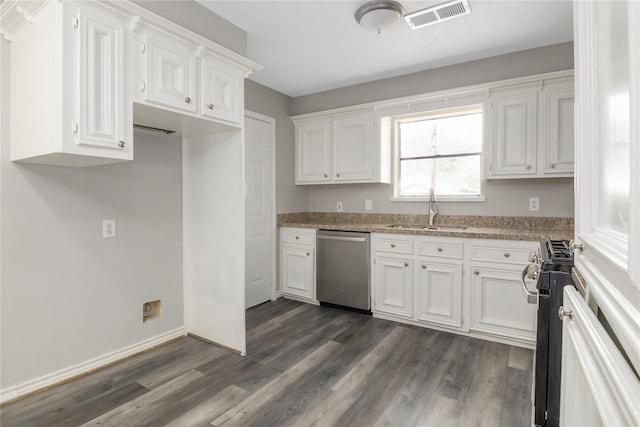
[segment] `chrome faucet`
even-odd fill
[[[433,187],[431,187],[430,190],[429,194],[428,221],[428,225],[430,226],[434,226],[434,220],[439,211],[436,201],[435,195]]]

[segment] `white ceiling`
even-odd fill
[[[354,12],[367,1],[244,1],[197,0],[203,5],[248,33],[247,57],[263,65],[265,69],[249,77],[254,81],[290,96],[294,97],[473,60],[572,40],[572,4],[570,0],[504,0],[498,1],[468,0],[473,13],[413,31],[403,19],[392,29],[380,35],[368,32],[358,25],[354,18]],[[430,1],[400,1],[407,13],[442,3],[444,0]]]

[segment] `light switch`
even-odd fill
[[[114,219],[110,219],[108,220],[103,220],[103,238],[111,238],[116,237],[116,220]]]
[[[372,200],[367,199],[366,201],[365,199],[365,211],[371,211],[372,209]]]

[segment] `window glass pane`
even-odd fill
[[[435,191],[437,195],[450,195],[454,196],[465,195],[480,195],[480,155],[474,156],[435,159],[435,171],[436,175],[435,182]]]
[[[400,181],[401,185],[400,192],[400,196],[422,196],[427,195],[432,184],[434,159],[421,159],[419,160],[407,160],[401,161],[400,168]]]
[[[482,131],[482,113],[477,113],[405,122],[400,123],[400,154],[402,158],[422,156],[457,154],[481,151]]]

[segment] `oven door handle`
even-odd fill
[[[525,278],[528,272],[529,266],[528,266],[523,269],[521,280],[521,284],[528,302],[530,304],[537,304],[538,298],[538,292],[530,291],[525,282]]]

